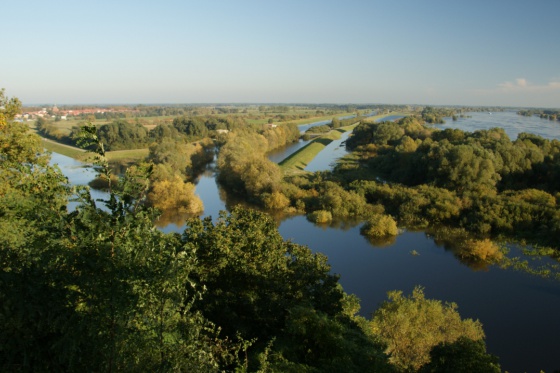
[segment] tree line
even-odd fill
[[[537,116],[543,119],[547,119],[553,121],[555,121],[560,120],[560,112],[559,110],[547,109],[528,109],[526,110],[520,110],[516,113],[519,115],[531,117],[532,116]]]

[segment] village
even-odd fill
[[[103,115],[107,113],[113,113],[136,112],[137,110],[130,108],[113,108],[93,107],[77,109],[59,109],[56,104],[49,108],[44,107],[38,110],[31,108],[35,110],[26,111],[16,115],[15,120],[21,122],[35,120],[39,118],[58,120],[63,120],[74,119],[77,117],[82,117],[84,118],[90,115]]]

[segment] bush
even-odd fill
[[[289,206],[290,202],[289,198],[285,196],[282,192],[275,191],[271,193],[267,193],[263,194],[262,199],[264,203],[265,208],[275,210],[284,210]]]
[[[151,206],[163,211],[172,209],[182,213],[197,214],[201,213],[204,210],[202,202],[199,197],[195,194],[195,188],[194,184],[183,181],[180,176],[176,175],[172,180],[167,180],[157,181],[153,183],[150,193],[148,195],[148,200]]]
[[[422,287],[416,287],[410,297],[406,297],[399,291],[388,292],[389,300],[384,302],[375,312],[370,323],[371,332],[380,336],[381,340],[387,344],[386,352],[389,356],[389,361],[401,371],[418,371],[421,366],[430,362],[430,350],[441,343],[452,343],[462,337],[475,341],[482,340],[484,336],[481,323],[470,319],[462,320],[457,310],[457,305],[453,303],[443,303],[437,300],[425,299]]]
[[[361,233],[366,236],[376,238],[390,236],[396,236],[398,233],[397,223],[392,217],[388,215],[377,214],[368,219],[368,220],[361,229]]]
[[[332,220],[332,214],[330,211],[322,210],[318,210],[312,212],[307,215],[307,219],[312,222],[321,224],[330,223]]]
[[[498,245],[488,239],[480,240],[474,240],[470,239],[472,240],[467,240],[461,244],[457,253],[460,257],[476,261],[481,261],[490,263],[499,261],[502,259],[503,255]]]

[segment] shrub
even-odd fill
[[[173,179],[157,181],[153,183],[150,193],[148,195],[148,202],[154,207],[163,211],[172,209],[182,213],[199,214],[204,210],[202,202],[199,197],[195,194],[195,186],[191,183],[185,182],[176,174]]]
[[[482,240],[468,240],[463,243],[460,247],[457,253],[460,257],[477,261],[491,262],[490,263],[498,261],[503,257],[503,255],[498,245],[488,239]]]
[[[377,238],[379,237],[394,236],[398,234],[398,230],[396,221],[392,217],[388,215],[377,214],[368,219],[368,220],[361,229],[361,233],[366,236],[371,237]]]
[[[330,211],[322,210],[318,210],[312,212],[307,215],[308,220],[315,223],[330,223],[332,220],[332,214]]]
[[[386,352],[389,356],[389,361],[401,371],[417,371],[421,366],[430,362],[430,350],[441,343],[452,343],[462,337],[475,341],[482,340],[484,336],[481,323],[470,319],[462,320],[457,310],[457,305],[453,303],[443,303],[437,300],[425,299],[422,287],[416,287],[408,298],[399,291],[388,292],[389,300],[384,302],[375,312],[370,323],[371,332],[380,336],[381,340],[387,344]]]
[[[270,193],[265,193],[262,197],[264,204],[265,208],[269,209],[278,210],[282,210],[288,207],[290,203],[289,198],[285,196],[282,192],[276,191]]]

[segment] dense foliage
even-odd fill
[[[296,125],[283,125],[256,132],[252,131],[237,132],[228,137],[226,143],[221,147],[217,162],[219,173],[219,180],[228,186],[231,190],[244,195],[256,202],[271,208],[282,209],[286,207],[288,202],[285,198],[279,195],[278,191],[283,175],[278,165],[270,161],[265,155],[267,151],[272,150],[280,146],[296,141],[300,135]]]
[[[455,117],[455,110],[447,108],[435,108],[430,106],[426,106],[421,112],[421,116],[424,121],[428,123],[435,124],[441,124],[445,123],[444,117]]]
[[[196,219],[190,219],[182,238],[186,246],[196,250],[198,259],[197,278],[209,291],[197,305],[202,313],[215,324],[222,326],[224,335],[231,339],[241,336],[245,340],[255,340],[249,363],[254,367],[259,358],[258,353],[263,353],[268,348],[269,366],[274,371],[283,371],[287,368],[292,371],[374,371],[388,368],[379,345],[369,338],[354,319],[351,309],[356,307],[353,299],[344,294],[323,255],[313,253],[306,247],[284,241],[278,232],[274,220],[258,212],[236,208],[229,216],[222,215],[215,225],[209,217],[203,221]]]
[[[384,302],[375,312],[369,324],[375,334],[380,335],[382,340],[388,345],[386,350],[392,363],[404,371],[417,371],[424,365],[430,362],[430,350],[441,343],[453,343],[462,336],[474,341],[481,340],[484,336],[481,324],[477,321],[469,320],[462,320],[456,311],[457,307],[454,303],[446,304],[425,298],[422,288],[416,287],[410,297],[403,296],[402,291],[389,292],[389,301]]]
[[[140,165],[128,171],[115,185],[105,157],[105,151],[94,127],[85,127],[79,135],[79,142],[96,150],[101,171],[108,181],[109,197],[104,201],[94,201],[86,188],[70,188],[58,169],[48,165],[48,157],[42,152],[40,139],[27,131],[26,127],[10,120],[19,108],[19,101],[5,99],[2,91],[0,97],[0,319],[0,370],[17,372],[40,371],[147,371],[170,372],[184,371],[349,372],[392,372],[401,370],[399,365],[390,363],[382,337],[372,330],[383,327],[383,321],[368,321],[355,315],[359,308],[357,299],[344,293],[323,256],[311,253],[309,249],[283,240],[270,217],[258,212],[237,208],[216,221],[191,219],[183,235],[163,233],[152,226],[156,213],[141,203],[149,190],[149,166]],[[458,354],[455,349],[434,349],[434,363],[442,364],[442,357],[458,355],[462,359],[485,357],[484,345],[477,344],[470,355]],[[66,211],[68,197],[79,202],[74,211]],[[444,359],[443,363],[450,365],[454,360]]]
[[[120,120],[112,123],[100,126],[97,131],[100,141],[104,143],[106,147],[106,150],[119,150],[143,148],[147,146],[149,141],[148,131],[145,127],[138,123],[130,123]]]
[[[427,226],[431,224],[442,223],[460,226],[478,234],[506,234],[540,241],[549,245],[556,245],[560,236],[560,214],[557,208],[557,200],[560,189],[560,142],[525,133],[520,134],[515,141],[511,141],[502,129],[482,130],[468,133],[455,129],[438,130],[425,128],[418,119],[410,117],[397,122],[361,123],[346,144],[360,154],[362,167],[367,166],[377,177],[377,181],[353,181],[349,188],[365,196],[369,203],[381,203],[388,212],[407,225]]]

